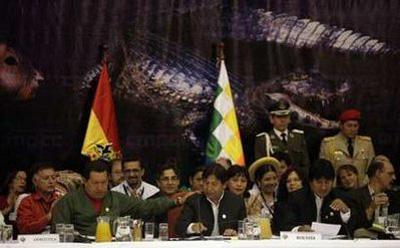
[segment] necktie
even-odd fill
[[[284,144],[287,144],[286,133],[281,133],[281,138]]]
[[[353,149],[352,140],[351,138],[348,138],[348,151],[351,157],[353,157],[354,147]]]

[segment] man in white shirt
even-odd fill
[[[112,191],[119,192],[131,196],[140,198],[144,200],[154,195],[159,192],[159,189],[155,186],[148,183],[142,180],[145,170],[142,166],[139,157],[128,157],[123,160],[122,167],[123,172],[125,180],[121,183],[113,188],[112,187]]]
[[[214,236],[221,235],[232,236],[237,235],[238,221],[246,218],[246,211],[245,204],[242,198],[230,192],[225,190],[227,178],[225,169],[220,165],[214,163],[205,169],[203,176],[204,185],[203,186],[203,194],[196,194],[188,198],[181,213],[181,215],[175,226],[175,230],[178,236],[184,237],[191,235],[197,235],[201,234],[207,236]]]

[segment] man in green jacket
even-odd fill
[[[53,218],[52,222],[54,231],[55,225],[59,223],[74,224],[74,228],[82,235],[91,236],[95,235],[98,216],[109,216],[111,220],[111,224],[117,217],[130,215],[134,218],[149,218],[149,216],[160,214],[177,205],[181,205],[186,198],[179,198],[176,200],[171,200],[165,197],[145,201],[140,199],[130,197],[120,193],[108,190],[108,174],[107,176],[108,163],[101,161],[89,162],[85,169],[84,176],[86,180],[84,187],[69,193],[58,201],[53,210]]]

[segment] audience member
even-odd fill
[[[203,180],[202,176],[205,169],[205,167],[203,166],[198,166],[193,170],[189,176],[189,182],[191,189],[191,191],[195,191],[202,192],[203,188]]]
[[[119,159],[117,159],[112,161],[110,169],[110,174],[109,178],[110,184],[110,188],[112,188],[118,185],[124,181],[124,175],[122,169],[122,161]]]
[[[254,195],[249,193],[248,189],[249,189],[248,185],[250,184],[250,180],[249,175],[247,170],[244,166],[234,165],[226,171],[227,177],[227,190],[243,198],[245,203],[247,216],[252,217],[260,216],[262,206],[261,199],[258,195]]]
[[[268,217],[272,218],[274,214],[274,205],[276,201],[276,191],[278,184],[278,169],[280,164],[279,161],[272,157],[264,157],[254,162],[249,168],[249,175],[251,180],[258,186],[259,192],[253,191],[252,190],[252,194],[257,194],[257,197],[261,200],[262,206],[260,216],[264,217]]]
[[[358,172],[356,167],[354,165],[348,164],[344,164],[337,169],[336,176],[336,182],[337,188],[345,191],[349,191],[358,188],[359,186]]]
[[[280,177],[277,193],[277,197],[278,201],[285,201],[288,199],[289,193],[302,189],[306,184],[306,183],[302,174],[298,168],[294,167],[289,167],[284,174]]]
[[[176,233],[180,236],[184,237],[190,235],[202,233],[207,236],[224,235],[232,236],[237,234],[238,221],[246,218],[246,211],[244,201],[238,196],[228,191],[224,191],[226,184],[226,170],[221,166],[215,163],[208,167],[207,167],[203,174],[203,178],[204,186],[202,194],[196,194],[188,198],[185,204],[180,217],[175,227]]]
[[[352,109],[343,111],[339,117],[340,125],[340,132],[334,136],[324,138],[321,144],[320,151],[320,158],[329,160],[333,165],[336,171],[342,164],[351,164],[355,166],[358,171],[359,182],[362,186],[366,181],[365,177],[368,166],[375,155],[374,148],[370,137],[358,135],[359,128],[360,124],[361,114],[358,110]]]
[[[179,172],[177,168],[174,164],[168,163],[162,166],[158,171],[157,176],[157,184],[160,190],[158,193],[150,198],[155,198],[165,196],[169,198],[174,200],[180,197],[188,197],[196,192],[191,192],[179,191],[180,180],[180,176]],[[181,213],[183,206],[177,206],[168,210],[168,211],[154,217],[154,221],[156,225],[156,237],[158,233],[158,223],[168,223],[169,238],[174,238],[178,236],[175,233],[175,225]]]
[[[156,194],[159,190],[157,187],[142,180],[145,172],[145,170],[139,158],[134,156],[130,157],[124,158],[122,165],[125,180],[121,183],[112,189],[112,191],[116,191],[129,196],[137,197],[142,199],[146,199]]]
[[[26,191],[26,183],[27,175],[25,171],[21,170],[17,170],[9,173],[5,180],[4,185],[2,189],[2,194],[0,197],[0,209],[7,223],[11,223],[15,222],[16,218],[15,205],[17,199],[20,195]]]
[[[295,167],[289,167],[284,174],[280,177],[277,193],[277,201],[275,204],[275,213],[274,217],[272,221],[272,232],[279,236],[279,230],[283,229],[279,225],[283,223],[282,219],[283,219],[288,198],[290,193],[297,191],[303,188],[306,184],[306,183],[299,169]]]

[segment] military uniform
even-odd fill
[[[294,129],[288,131],[287,140],[286,145],[276,133],[272,130],[268,133],[271,143],[271,147],[270,149],[271,155],[275,152],[279,151],[283,152],[288,153],[292,161],[293,165],[299,167],[307,176],[308,172],[308,168],[310,164],[309,156],[306,144],[304,137],[304,132],[301,130]],[[266,133],[261,133],[256,136],[255,145],[255,159],[267,156],[267,142]]]
[[[320,153],[320,158],[326,159],[330,161],[333,165],[336,171],[341,165],[347,164],[351,164],[355,166],[358,170],[359,174],[359,182],[364,183],[365,177],[367,170],[368,166],[373,158],[374,158],[375,154],[371,138],[367,136],[363,136],[357,135],[353,141],[354,147],[353,157],[351,157],[348,148],[348,143],[347,138],[342,134],[340,133],[335,136],[324,138],[321,144]]]

